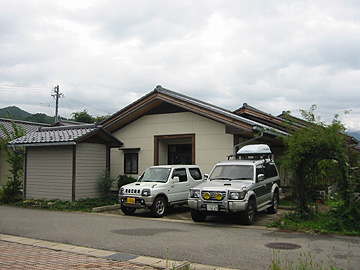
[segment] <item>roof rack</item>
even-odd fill
[[[270,158],[271,154],[272,154],[271,150],[269,146],[265,144],[255,144],[251,145],[247,145],[238,150],[237,154],[228,156],[228,160],[230,157],[234,157],[237,159],[241,159],[258,160],[263,159]]]

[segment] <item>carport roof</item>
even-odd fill
[[[22,147],[37,146],[62,145],[75,145],[80,142],[94,142],[103,143],[111,147],[119,147],[124,145],[121,141],[100,126],[96,123],[92,124],[71,126],[45,127],[41,127],[36,131],[11,141],[9,144]]]

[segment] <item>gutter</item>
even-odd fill
[[[16,147],[29,147],[46,146],[63,146],[76,145],[76,142],[60,142],[58,143],[37,143],[19,144],[9,144],[8,147],[12,147],[14,149]]]

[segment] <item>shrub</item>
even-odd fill
[[[117,185],[118,189],[124,185],[138,181],[133,177],[131,176],[124,174],[126,175],[119,175],[117,178]]]
[[[98,183],[100,190],[104,198],[108,197],[111,188],[115,179],[114,179],[110,177],[110,173],[107,169],[106,171],[103,171],[103,176],[99,178]]]
[[[17,201],[22,199],[22,181],[18,179],[14,179],[16,180],[11,180],[9,181],[4,185],[0,188],[0,202],[5,203],[9,203]]]

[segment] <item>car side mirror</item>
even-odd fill
[[[259,174],[257,177],[258,182],[264,181],[265,179],[265,175],[263,174]]]
[[[172,178],[172,182],[175,183],[179,183],[180,181],[180,180],[179,176],[175,176]]]
[[[209,178],[209,174],[204,174],[204,179],[206,182]]]

